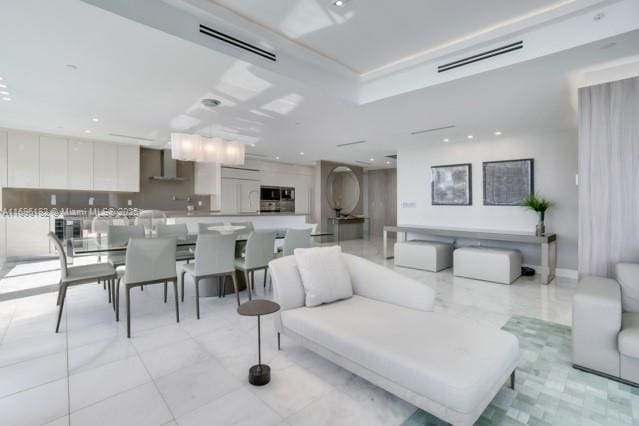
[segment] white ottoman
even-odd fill
[[[437,242],[423,241],[405,241],[395,243],[394,250],[395,265],[405,267],[436,272],[452,267],[452,255],[453,249],[451,244]]]
[[[464,247],[455,250],[453,255],[454,259],[453,274],[457,276],[506,284],[510,284],[518,278],[521,274],[521,256],[520,251],[478,247]]]

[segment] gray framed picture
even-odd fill
[[[467,206],[472,204],[472,182],[471,163],[462,164],[435,166],[431,166],[431,189],[432,205]]]
[[[521,159],[515,160],[483,162],[483,204],[490,206],[520,206],[524,197],[529,194],[534,192],[534,159]]]

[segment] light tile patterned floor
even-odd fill
[[[519,338],[521,353],[517,374],[515,390],[504,386],[476,424],[480,425],[639,425],[639,389],[571,368],[571,332],[570,327],[527,317],[513,316],[503,328]],[[443,425],[444,423],[420,409],[405,422],[403,426]]]
[[[247,385],[247,368],[256,362],[256,319],[237,316],[234,298],[201,298],[202,319],[196,321],[193,288],[187,281],[185,303],[181,305],[181,322],[176,325],[171,296],[167,305],[162,302],[162,286],[147,286],[143,292],[133,291],[133,339],[126,339],[124,322],[116,323],[102,287],[93,284],[70,289],[60,334],[53,334],[56,316],[55,294],[45,294],[0,302],[0,423],[9,425],[54,424],[58,425],[127,424],[143,425],[170,424],[190,425],[205,424],[383,425],[401,424],[417,409],[284,338],[282,351],[278,352],[271,320],[267,316],[263,323],[263,359],[272,366],[273,381],[263,389]],[[450,271],[435,273],[399,268],[398,272],[434,288],[437,293],[436,309],[492,327],[502,327],[513,314],[570,324],[570,301],[576,285],[573,280],[559,279],[546,287],[531,279],[520,279],[512,287],[453,277]],[[393,268],[392,261],[382,260],[380,240],[342,242],[344,250]],[[258,288],[261,297],[270,297],[270,293]]]

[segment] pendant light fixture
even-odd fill
[[[240,165],[244,164],[245,154],[245,148],[244,144],[236,141],[225,141],[220,138],[205,137],[195,134],[171,133],[171,148],[172,158],[177,160],[216,163],[228,165]]]

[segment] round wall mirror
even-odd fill
[[[336,166],[330,173],[327,178],[327,194],[328,202],[332,209],[337,210],[341,210],[341,214],[349,214],[354,210],[358,203],[360,198],[360,186],[356,175],[353,170],[346,166]]]

